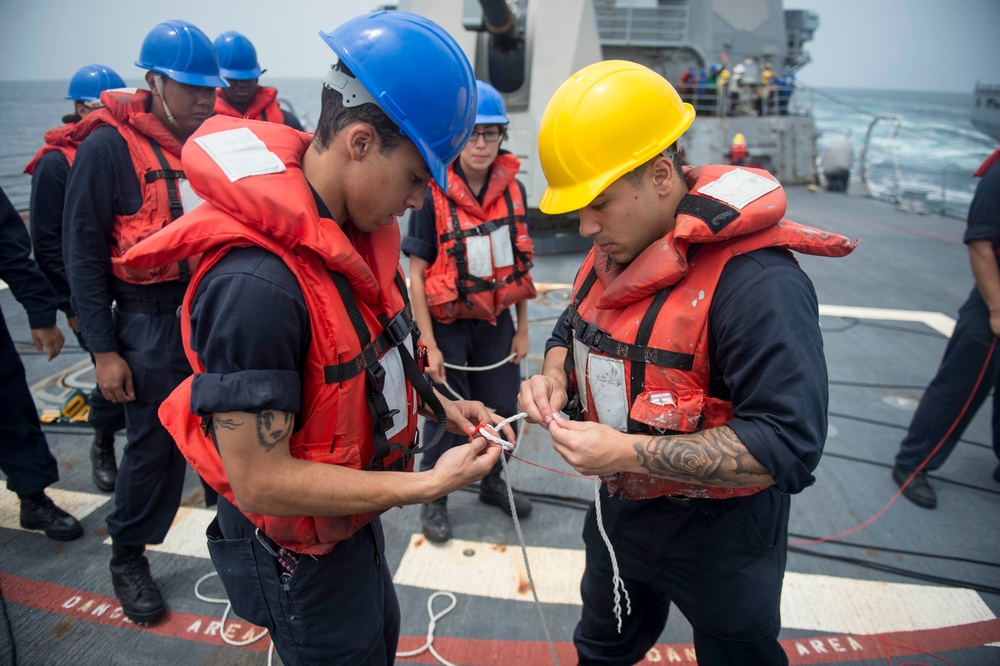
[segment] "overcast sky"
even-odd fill
[[[377,0],[174,0],[153,2],[110,0],[0,0],[0,80],[67,80],[82,64],[99,63],[112,67],[129,82],[138,82],[141,72],[134,65],[143,37],[158,21],[179,17],[195,23],[212,38],[226,30],[239,30],[255,43],[261,65],[274,77],[321,77],[332,58],[329,49],[315,33],[330,30],[346,20],[376,8]],[[786,0],[785,7],[809,9],[821,15],[814,41],[806,45],[814,61],[800,72],[800,80],[814,86],[971,92],[977,80],[1000,83],[1000,0]],[[545,36],[558,34],[558,26],[552,26]]]

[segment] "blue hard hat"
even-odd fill
[[[214,45],[219,61],[221,76],[227,79],[240,80],[249,80],[259,78],[263,71],[259,66],[255,49],[249,39],[235,31],[225,31],[214,40]]]
[[[189,22],[178,20],[169,20],[155,26],[146,36],[142,44],[139,59],[135,63],[138,67],[156,72],[183,84],[205,87],[228,87],[227,83],[219,76],[219,62],[212,43],[205,33]]]
[[[441,27],[429,19],[409,12],[395,10],[378,12],[351,19],[329,33],[319,34],[388,116],[400,127],[402,134],[412,140],[421,154],[438,185],[447,189],[447,168],[458,156],[470,136],[476,120],[477,92],[471,65],[458,43]]]
[[[505,105],[501,95],[492,85],[478,79],[476,83],[478,95],[477,113],[475,121],[476,125],[494,124],[503,125],[509,124],[509,120],[505,112]]]
[[[110,89],[125,87],[125,82],[113,69],[97,64],[92,64],[81,68],[71,78],[65,99],[88,102],[92,102],[98,100],[102,91]]]

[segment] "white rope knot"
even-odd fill
[[[478,427],[477,432],[488,440],[501,446],[504,451],[508,453],[512,452],[515,448],[514,444],[506,441],[499,436],[500,431],[506,426],[516,421],[527,417],[526,412],[521,412],[508,418],[493,426],[486,424],[482,424]]]

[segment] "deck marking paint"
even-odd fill
[[[940,312],[912,310],[901,310],[819,304],[819,316],[844,317],[888,321],[905,321],[922,323],[950,338],[956,324],[954,319]]]
[[[50,487],[44,490],[57,506],[66,511],[81,521],[102,506],[112,500],[113,496],[66,490]],[[8,490],[3,485],[0,489],[0,527],[21,530],[20,523],[20,502],[16,494]],[[37,530],[24,530],[34,532]]]
[[[162,552],[205,559],[210,559],[205,532],[207,527],[216,515],[215,509],[180,507],[162,544],[150,545],[146,547],[148,551]],[[103,542],[107,545],[111,545],[110,537]]]
[[[0,586],[7,601],[63,616],[106,625],[113,629],[141,631],[172,638],[224,646],[220,633],[219,615],[210,616],[170,611],[162,622],[149,627],[135,625],[125,618],[117,600],[63,586],[0,573]],[[952,627],[869,636],[857,635],[821,635],[780,640],[792,665],[847,663],[885,659],[886,649],[881,639],[936,653],[982,646],[1000,642],[1000,619]],[[499,666],[513,663],[548,664],[551,657],[545,641],[492,640],[453,638],[446,636],[449,626],[445,617],[438,626],[434,648],[448,660],[470,666]],[[681,663],[695,665],[694,650],[692,644],[657,644],[640,664]],[[262,631],[248,622],[236,620],[226,624],[225,632],[233,640],[247,640]],[[572,663],[576,652],[569,641],[554,644],[561,663]],[[423,644],[425,636],[400,636],[399,651],[413,650]],[[267,650],[269,640],[264,638],[243,648],[229,648],[259,651]],[[404,660],[409,663],[437,663],[426,654]],[[892,656],[899,657],[914,654],[910,649],[892,648]]]
[[[781,606],[782,626],[788,629],[828,631],[861,635],[941,628],[997,619],[975,590],[874,581],[790,572],[786,571]],[[394,577],[394,583],[430,590],[445,590],[466,595],[532,602],[519,547],[453,539],[444,544],[432,544],[419,534],[413,534]],[[528,546],[527,552],[542,603],[580,605],[579,584],[584,568],[584,550],[535,547]]]
[[[421,534],[412,534],[410,542],[394,575],[394,583],[435,590],[443,590],[475,596],[533,602],[532,596],[519,547],[453,539],[443,544],[432,544]],[[579,585],[584,563],[584,551],[580,549],[567,549],[530,546],[526,549],[541,603],[581,604]]]

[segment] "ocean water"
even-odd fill
[[[835,89],[811,89],[797,93],[799,104],[811,107],[818,131],[817,154],[850,131],[855,151],[854,178],[861,175],[860,156],[872,120],[883,114],[901,115],[901,122],[895,126],[881,119],[874,127],[865,160],[876,193],[887,199],[904,192],[924,192],[930,210],[964,219],[976,182],[971,174],[996,146],[996,140],[977,131],[968,120],[973,101],[972,93],[967,94]],[[61,115],[71,111],[71,102],[64,100],[66,84],[62,82],[1,82],[4,93],[0,98],[0,185],[20,211],[27,208],[30,194],[30,177],[20,173],[43,142],[43,132],[60,124]],[[306,127],[313,127],[319,115],[321,79],[265,79],[261,83],[279,88],[279,97],[292,107]],[[127,79],[129,85],[140,85],[141,80]]]

